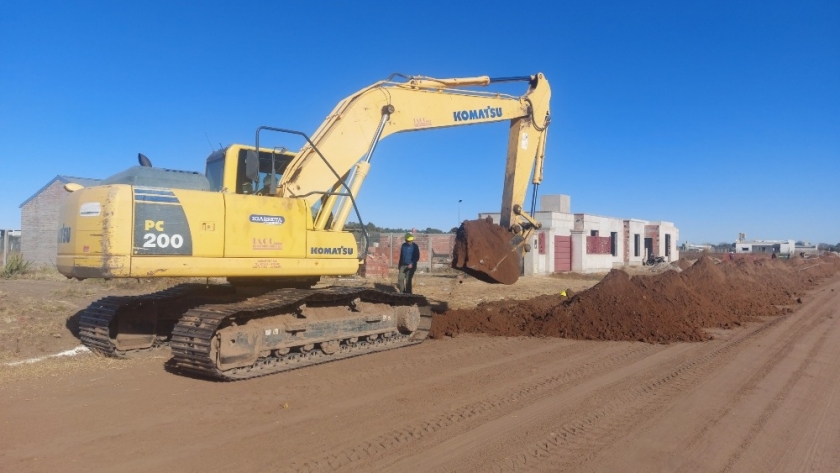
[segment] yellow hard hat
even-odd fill
[[[406,233],[405,236],[405,240],[408,241],[412,241],[414,240],[414,236],[410,233]]]

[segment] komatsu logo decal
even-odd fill
[[[252,223],[258,223],[270,225],[282,225],[285,221],[285,217],[281,216],[261,215],[253,214],[249,216]]]
[[[340,247],[310,247],[310,253],[314,255],[353,255],[355,250],[353,247],[340,246]]]
[[[502,107],[488,107],[482,109],[466,110],[453,112],[454,121],[467,121],[480,119],[497,118],[502,117]]]

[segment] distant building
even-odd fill
[[[684,252],[710,252],[714,251],[714,246],[710,244],[693,244],[688,242],[684,242],[680,249]]]
[[[523,258],[523,274],[548,274],[556,272],[601,272],[626,266],[641,266],[648,256],[662,257],[668,262],[679,260],[678,240],[679,231],[672,222],[617,218],[570,212],[570,195],[547,195],[540,198],[540,210],[533,215],[543,226],[535,232],[530,243],[532,248]],[[480,213],[479,218],[492,217],[494,222],[499,223],[500,213]]]
[[[743,254],[744,253],[770,254],[775,253],[780,256],[790,256],[795,250],[795,244],[794,240],[750,240],[740,239],[735,242],[735,253]]]
[[[1,264],[5,265],[9,254],[11,253],[20,252],[20,242],[21,230],[0,230],[0,256],[2,256]]]
[[[797,242],[795,248],[796,254],[800,254],[811,255],[815,256],[820,254],[818,246],[810,243],[811,242]]]
[[[101,180],[58,175],[46,184],[20,205],[21,213],[21,252],[24,259],[37,266],[48,265],[55,265],[57,249],[58,214],[60,205],[69,192],[64,189],[64,185],[68,183],[75,183],[87,187],[95,185]]]

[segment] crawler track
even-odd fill
[[[210,286],[202,284],[181,284],[159,292],[140,296],[111,296],[95,301],[82,312],[80,320],[80,337],[83,344],[93,351],[105,355],[116,357],[124,357],[130,353],[142,350],[120,350],[115,343],[118,332],[117,325],[121,317],[131,317],[140,312],[152,314],[148,321],[154,330],[159,326],[164,318],[177,319],[179,310],[184,310],[191,305],[205,304],[218,299],[220,296],[233,294],[234,290],[229,286]],[[149,333],[156,337],[150,348],[159,345],[167,339],[168,332],[157,338],[157,333]]]
[[[173,356],[170,366],[175,370],[187,372],[204,377],[226,380],[242,380],[362,355],[420,343],[427,337],[431,324],[431,311],[428,303],[423,296],[388,293],[373,289],[337,287],[317,290],[281,289],[237,303],[207,305],[188,310],[174,328],[170,345]],[[342,339],[336,353],[326,354],[320,351],[294,351],[282,356],[263,356],[251,365],[223,371],[218,368],[212,349],[213,339],[219,328],[233,320],[240,324],[267,314],[291,312],[303,304],[315,302],[340,304],[357,298],[367,302],[375,302],[398,306],[417,305],[421,312],[420,322],[416,331],[407,335],[396,332],[379,335],[374,339],[358,340]]]

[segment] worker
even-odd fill
[[[401,292],[411,294],[412,292],[412,279],[416,270],[416,266],[420,256],[419,248],[414,242],[414,237],[410,232],[405,234],[405,241],[401,247],[398,265],[398,287]]]

